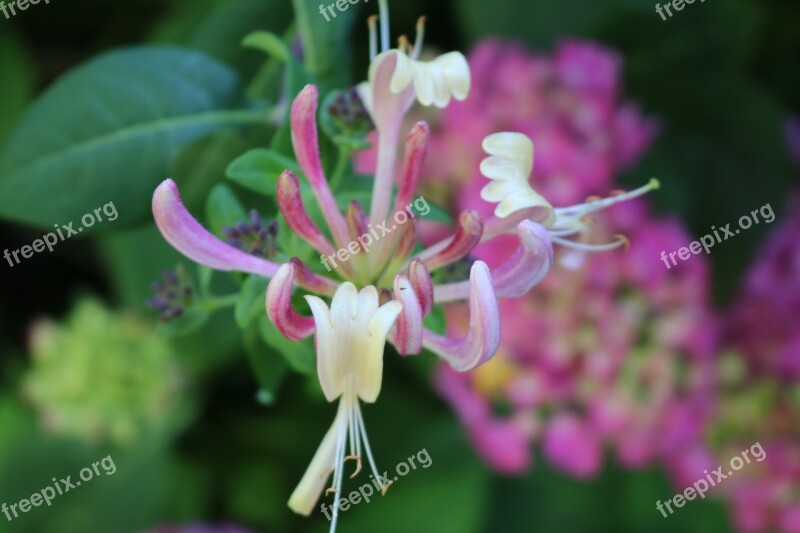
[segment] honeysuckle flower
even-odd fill
[[[289,507],[298,514],[309,515],[326,485],[329,475],[333,474],[333,486],[329,490],[337,500],[341,491],[345,461],[351,459],[356,461],[355,471],[350,477],[356,476],[362,468],[362,450],[366,457],[373,475],[381,490],[385,491],[389,484],[379,473],[368,440],[359,402],[374,403],[379,395],[382,381],[383,354],[386,337],[403,308],[399,301],[390,301],[379,306],[379,295],[375,286],[368,286],[358,291],[352,283],[346,281],[337,289],[329,308],[324,301],[315,296],[305,296],[312,311],[315,322],[318,378],[326,399],[330,402],[340,400],[336,417],[299,484],[289,499]],[[339,509],[334,506],[330,531],[335,529]],[[271,284],[281,283],[275,279]]]
[[[186,209],[174,181],[166,179],[153,194],[153,214],[160,232],[173,247],[199,264],[218,270],[235,271],[271,278],[265,297],[267,315],[281,333],[293,341],[316,335],[319,379],[328,401],[339,399],[339,413],[288,505],[297,512],[308,514],[324,488],[326,468],[334,472],[333,491],[341,490],[344,459],[360,459],[362,443],[371,467],[375,470],[360,414],[359,401],[374,402],[380,389],[384,341],[389,340],[401,355],[418,355],[424,348],[443,358],[455,372],[469,371],[493,357],[500,343],[500,298],[513,299],[525,294],[545,277],[553,262],[552,240],[563,237],[563,228],[577,227],[583,216],[594,211],[595,204],[555,210],[533,192],[524,190],[524,200],[506,216],[485,219],[476,209],[461,212],[453,235],[428,248],[418,249],[417,220],[406,213],[419,187],[431,133],[427,123],[417,122],[407,133],[404,152],[398,150],[404,117],[416,98],[421,104],[442,106],[467,97],[472,80],[465,59],[458,53],[446,54],[426,64],[418,60],[423,38],[423,21],[418,26],[418,38],[413,48],[402,39],[399,50],[389,50],[387,1],[380,0],[382,53],[378,56],[375,18],[371,21],[372,57],[368,82],[361,91],[377,133],[377,164],[369,210],[354,200],[343,214],[325,173],[320,154],[317,123],[318,88],[309,84],[295,97],[290,110],[291,139],[298,165],[322,216],[310,215],[299,176],[287,169],[278,176],[275,194],[279,210],[290,228],[318,253],[329,274],[294,257],[283,263],[254,255],[212,236]],[[510,233],[516,236],[513,248],[491,270],[484,261],[475,261],[469,269],[469,278],[434,284],[430,273],[466,260],[477,245]],[[465,300],[469,311],[468,326],[462,335],[440,335],[424,326],[423,320],[437,304]],[[514,175],[513,187],[530,173],[532,151],[506,149],[501,141],[496,155],[520,156],[524,176]],[[293,309],[292,295],[297,286],[313,294],[305,296],[314,318]],[[509,207],[503,184],[491,196]],[[319,296],[333,298],[329,309]],[[349,250],[350,259],[342,259],[341,250]],[[351,454],[345,457],[347,437]],[[363,237],[372,235],[369,248]],[[399,190],[392,202],[393,186]],[[403,157],[399,174],[396,163]]]
[[[570,240],[565,237],[585,234],[588,230],[587,216],[619,203],[630,200],[660,187],[657,179],[651,179],[649,183],[631,192],[618,192],[606,199],[590,198],[584,203],[562,208],[555,208],[541,195],[534,190],[529,180],[533,168],[534,146],[530,139],[522,133],[508,132],[491,134],[483,140],[483,148],[489,155],[480,165],[481,173],[492,181],[481,190],[481,199],[498,204],[495,210],[496,219],[487,222],[486,238],[508,230],[521,217],[538,222],[545,227],[554,243],[584,251],[602,251],[626,245],[628,240],[621,236],[608,245],[592,245]]]
[[[359,286],[375,285],[381,292],[403,303],[403,312],[389,338],[402,355],[419,354],[423,347],[436,353],[460,371],[469,370],[494,355],[500,328],[497,297],[520,297],[542,279],[552,265],[551,239],[538,222],[521,219],[512,229],[519,237],[518,249],[491,273],[483,262],[472,266],[469,279],[433,286],[431,272],[464,259],[477,244],[486,238],[482,216],[472,211],[463,212],[453,236],[434,247],[417,252],[416,220],[404,211],[413,201],[418,187],[430,137],[429,125],[419,121],[407,134],[402,171],[395,177],[401,121],[413,100],[412,81],[423,104],[428,102],[426,86],[433,84],[436,104],[444,104],[444,87],[457,98],[465,98],[471,81],[464,57],[451,53],[427,65],[416,60],[422,43],[422,21],[415,49],[388,50],[388,12],[385,0],[380,1],[383,53],[375,56],[371,66],[369,87],[372,97],[368,107],[377,130],[379,157],[369,214],[358,202],[352,202],[346,214],[340,211],[326,177],[320,157],[317,126],[318,89],[312,85],[306,86],[294,100],[290,113],[292,141],[298,164],[309,184],[327,227],[319,227],[305,206],[299,178],[288,169],[279,176],[276,189],[277,205],[290,228],[321,254],[322,263],[333,266],[339,280],[320,273],[293,257],[278,275],[281,264],[247,253],[213,236],[194,219],[182,203],[176,184],[171,180],[164,181],[153,194],[154,220],[168,242],[189,258],[213,269],[239,271],[275,279],[267,296],[268,315],[287,338],[302,339],[314,333],[313,324],[291,308],[291,293],[294,285],[323,296],[332,296],[343,279]],[[439,335],[423,327],[423,320],[437,302],[469,300],[472,315],[470,331],[460,340]],[[347,261],[337,260],[336,251],[358,245],[357,252]],[[371,233],[374,238],[368,253],[359,238]],[[398,181],[398,195],[391,204],[392,187]],[[377,51],[375,23],[372,19],[372,39]]]

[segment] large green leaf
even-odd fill
[[[44,93],[29,109],[4,150],[0,164],[0,216],[44,227],[71,220],[111,201],[121,206],[118,222],[97,226],[105,230],[114,229],[150,219],[150,197],[157,183],[166,177],[177,151],[189,142],[223,126],[264,121],[259,112],[235,108],[242,92],[237,77],[230,69],[203,54],[172,47],[139,47],[105,54],[67,74]]]

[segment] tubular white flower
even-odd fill
[[[395,93],[400,93],[413,83],[418,101],[425,106],[435,105],[440,108],[446,107],[453,98],[462,102],[468,96],[471,82],[470,71],[465,57],[459,52],[450,52],[440,56],[429,62],[415,60],[398,51],[390,51],[398,55],[396,66],[390,84],[390,90]]]
[[[490,135],[483,140],[483,148],[490,156],[482,161],[480,167],[481,173],[492,181],[481,190],[481,198],[487,202],[498,203],[495,212],[497,218],[487,221],[482,238],[482,243],[504,233],[509,233],[522,220],[529,219],[540,224],[546,228],[553,243],[582,251],[604,251],[628,245],[628,240],[622,235],[611,243],[595,245],[571,240],[565,238],[577,235],[582,238],[588,230],[586,216],[621,202],[627,201],[659,188],[659,181],[652,178],[648,184],[630,192],[616,192],[606,199],[590,198],[584,203],[562,208],[555,208],[530,186],[529,180],[533,165],[533,144],[529,138],[521,133],[503,132]]]
[[[540,208],[545,214],[541,225],[548,226],[555,221],[555,212],[550,203],[530,186],[529,179],[533,166],[534,145],[528,137],[520,133],[503,132],[490,135],[484,139],[482,147],[491,156],[481,161],[480,172],[492,181],[481,190],[481,198],[487,202],[498,203],[495,212],[496,217],[504,218],[518,211],[528,208]]]
[[[303,477],[289,500],[289,507],[297,513],[308,515],[319,498],[330,473],[334,475],[333,486],[328,490],[340,495],[345,460],[352,459],[358,461],[353,477],[361,470],[362,445],[372,471],[382,490],[388,486],[378,472],[368,441],[358,399],[370,403],[374,402],[379,394],[382,381],[383,355],[386,338],[402,309],[401,302],[391,301],[379,307],[379,293],[373,285],[358,291],[352,283],[346,282],[339,287],[333,297],[330,308],[317,296],[306,296],[315,320],[318,376],[327,401],[340,400],[336,417]],[[333,505],[333,518],[331,522],[331,532],[335,529],[339,510]],[[349,443],[350,454],[344,456]]]
[[[362,400],[371,403],[375,401],[380,391],[382,374],[383,354],[386,337],[402,308],[400,302],[392,301],[379,307],[378,290],[373,286],[368,286],[358,292],[353,284],[348,282],[341,285],[334,296],[329,309],[323,300],[310,294],[305,297],[314,316],[316,327],[317,363],[319,379],[327,400],[333,401],[347,391],[354,393]]]

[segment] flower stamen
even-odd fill
[[[425,30],[426,16],[420,16],[417,22],[416,27],[416,36],[415,41],[411,58],[414,60],[418,60],[421,53],[425,35]]]
[[[349,455],[344,458],[345,461],[351,460],[355,460],[357,463],[356,470],[351,474],[350,479],[352,479],[356,477],[360,472],[362,468],[362,460],[360,456],[356,455]]]
[[[387,0],[379,0],[379,8],[381,28],[381,36],[382,52],[389,50],[390,39],[389,30],[389,13]]]
[[[378,56],[378,51],[377,24],[379,20],[379,15],[371,15],[368,19],[369,35],[370,61],[374,60]]]

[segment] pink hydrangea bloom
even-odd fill
[[[800,205],[800,193],[791,203],[786,215],[771,233],[757,254],[758,260],[748,271],[731,314],[729,331],[734,344],[739,347],[749,356],[752,365],[758,372],[767,372],[784,380],[797,382],[800,378],[800,330],[797,326],[797,318],[800,314],[800,217],[797,212]]]
[[[795,195],[786,214],[771,231],[762,247],[756,253],[757,259],[747,272],[728,317],[727,331],[729,345],[739,353],[740,370],[720,394],[721,412],[712,431],[733,434],[743,448],[758,438],[767,454],[764,461],[753,464],[749,470],[737,475],[728,492],[735,523],[740,530],[750,533],[777,531],[788,533],[800,532],[800,331],[797,327],[797,318],[800,314],[800,218],[797,214],[800,196]],[[718,452],[718,457],[730,457],[733,443]]]
[[[645,202],[638,200],[614,207],[597,222],[592,234],[602,243],[614,227],[632,238],[631,251],[597,254],[563,251],[557,256],[561,263],[525,298],[500,301],[503,324],[501,349],[494,362],[467,376],[442,369],[436,386],[459,414],[475,447],[491,466],[505,472],[519,472],[529,465],[532,443],[541,441],[546,459],[561,470],[578,477],[592,477],[602,466],[602,448],[609,445],[624,464],[635,467],[675,456],[699,438],[712,407],[713,359],[719,333],[708,299],[708,264],[701,256],[668,271],[659,258],[661,251],[680,248],[693,240],[675,220],[653,218]],[[481,154],[466,148],[489,132],[499,129],[523,132],[534,141],[535,161],[532,184],[555,203],[572,203],[613,185],[613,175],[636,161],[656,133],[655,121],[641,117],[633,104],[620,101],[620,56],[595,44],[567,40],[559,44],[552,56],[528,53],[519,46],[490,40],[480,43],[468,58],[476,80],[471,97],[445,110],[431,142],[461,155],[457,158],[431,160],[429,174],[459,187],[459,197],[452,199],[457,209],[485,210],[479,191],[488,183],[478,172]],[[514,251],[514,239],[502,237],[474,249],[472,255],[492,266],[502,262]],[[463,331],[467,315],[457,306],[448,312],[449,324]],[[567,268],[578,261],[581,269]],[[495,407],[508,413],[497,416]],[[494,429],[504,423],[504,433]]]

